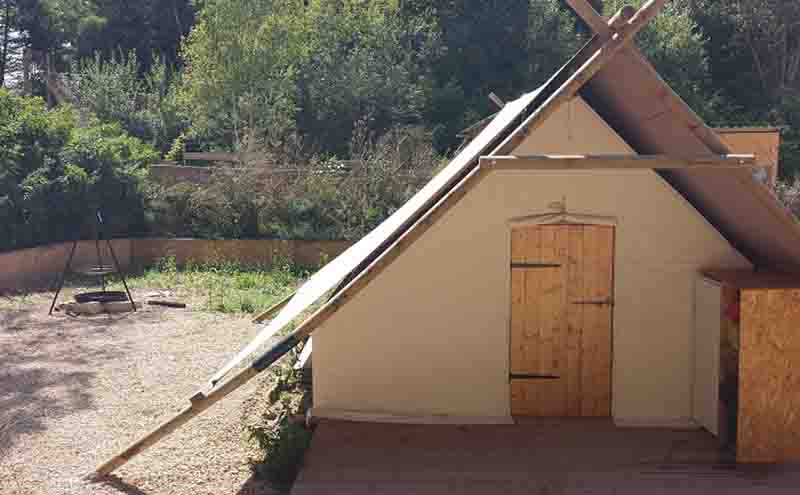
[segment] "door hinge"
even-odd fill
[[[604,298],[602,299],[590,299],[584,300],[572,301],[572,304],[589,305],[614,305],[614,302],[612,298]]]
[[[552,374],[538,374],[516,373],[510,373],[509,376],[510,379],[559,379],[560,376]]]
[[[563,266],[559,263],[535,262],[511,262],[511,268],[556,268]]]

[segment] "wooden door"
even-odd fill
[[[613,226],[571,225],[532,225],[513,228],[511,238],[511,342],[510,357],[511,410],[513,415],[542,416],[610,416],[611,392],[611,341],[614,232]]]

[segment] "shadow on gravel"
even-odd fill
[[[93,407],[92,385],[99,362],[118,358],[126,350],[123,345],[106,346],[95,340],[98,334],[110,332],[123,326],[144,321],[159,316],[142,312],[133,317],[129,314],[120,315],[73,318],[62,315],[47,317],[47,307],[38,304],[19,310],[0,310],[0,459],[20,437],[44,431],[53,420]]]
[[[240,488],[236,495],[282,495],[289,494],[291,489],[290,487],[284,487],[283,489],[277,488],[266,480],[255,473],[252,473],[250,477]]]
[[[117,476],[112,474],[103,479],[104,480],[97,482],[113,488],[123,494],[130,495],[148,495],[148,493],[133,485],[126,482]]]

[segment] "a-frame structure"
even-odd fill
[[[752,178],[753,156],[735,154],[670,90],[630,41],[662,8],[668,0],[650,0],[638,10],[626,6],[606,22],[582,0],[568,0],[572,6],[596,32],[595,36],[539,89],[505,105],[495,118],[454,160],[386,221],[313,276],[249,346],[212,378],[210,390],[196,393],[184,410],[97,468],[94,477],[108,474],[221,399],[265,369],[305,339],[365,289],[432,226],[446,217],[447,212],[494,171],[502,169],[577,170],[654,170],[706,217],[708,221],[755,266],[800,270],[800,230],[767,189]],[[561,155],[513,156],[514,151],[550,118],[579,95],[633,147],[638,154],[565,156]],[[326,294],[332,294],[318,310],[246,367],[227,378],[228,374]],[[762,242],[768,234],[770,242]]]

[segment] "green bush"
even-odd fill
[[[179,73],[155,55],[152,60],[152,64],[146,73],[140,75],[139,64],[135,52],[131,52],[126,55],[103,61],[98,53],[94,59],[85,60],[72,66],[68,81],[75,103],[82,114],[98,118],[101,122],[118,123],[128,133],[150,144],[162,153],[168,153],[176,141],[182,146],[185,139],[183,132],[188,126],[187,116],[178,100],[177,90]]]
[[[292,420],[292,415],[303,415],[311,405],[311,393],[303,388],[297,373],[291,367],[296,361],[300,350],[293,350],[287,358],[270,370],[272,387],[267,395],[268,405],[257,422],[247,425],[246,429],[251,440],[255,441],[264,453],[263,459],[252,466],[257,474],[267,479],[276,489],[288,491],[302,466],[304,455],[311,442],[312,432],[303,425]]]
[[[157,153],[149,146],[123,132],[118,125],[93,125],[79,129],[73,110],[68,107],[47,110],[42,99],[20,97],[0,88],[0,250],[13,249],[95,235],[90,221],[98,209],[102,209],[107,226],[107,235],[125,234],[145,231],[145,180],[148,164],[157,158]]]
[[[350,147],[353,160],[346,162],[332,158],[312,160],[309,164],[300,166],[297,174],[268,174],[257,168],[238,171],[224,168],[217,172],[208,186],[182,184],[158,189],[152,198],[154,230],[159,235],[213,238],[267,238],[321,240],[344,239],[359,239],[396,210],[428,180],[441,160],[432,147],[430,135],[420,128],[403,128],[393,130],[376,139],[369,134],[366,126],[358,125]]]

